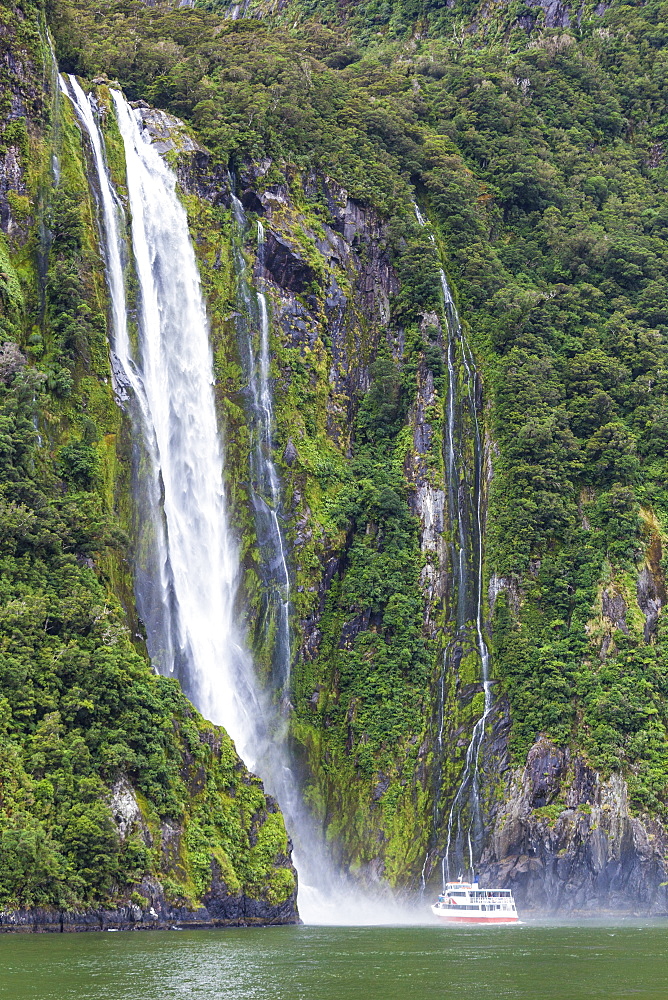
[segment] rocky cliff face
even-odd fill
[[[485,771],[496,775],[497,788],[488,801],[489,839],[477,872],[481,881],[512,887],[522,911],[541,913],[593,913],[603,911],[619,913],[662,914],[668,912],[666,847],[668,835],[664,824],[637,802],[643,793],[634,774],[625,777],[611,766],[597,770],[582,752],[559,747],[544,736],[537,737],[522,766],[513,765],[507,748],[512,721],[501,697],[486,750]],[[658,624],[665,599],[661,535],[655,518],[643,511],[645,549],[636,553],[635,571],[608,575],[600,584],[587,628],[591,646],[585,663],[594,676],[605,670],[607,661],[626,649],[638,660],[656,649]],[[527,591],[515,581],[492,579],[489,591],[490,614],[499,595],[503,594],[514,619],[521,620],[527,603]],[[614,699],[612,675],[608,675],[609,688],[599,697]],[[643,685],[643,679],[635,678],[629,689]],[[633,710],[629,703],[623,707],[630,717]]]
[[[319,457],[350,460],[355,448],[353,428],[360,402],[371,385],[371,368],[382,347],[402,366],[406,349],[404,328],[393,323],[393,304],[401,287],[382,221],[325,176],[312,173],[274,180],[276,166],[265,160],[240,173],[237,192],[247,212],[262,219],[266,239],[261,265],[256,257],[255,276],[269,294],[272,308],[273,393],[277,424],[273,448],[281,469],[292,569],[295,575],[298,647],[294,653],[294,704],[288,707],[304,781],[311,788],[325,827],[338,831],[341,864],[358,863],[365,878],[393,877],[404,883],[417,875],[427,852],[437,882],[439,851],[443,851],[449,806],[458,786],[461,764],[483,692],[473,665],[456,659],[447,677],[437,657],[431,681],[423,686],[423,718],[414,725],[415,754],[394,772],[377,771],[369,789],[359,772],[353,795],[343,794],[337,780],[327,775],[326,761],[333,751],[320,741],[333,722],[332,709],[341,696],[338,677],[320,668],[323,646],[330,647],[328,609],[346,571],[351,537],[335,537],[324,523],[312,489],[317,478],[305,409],[297,414],[289,405],[296,374],[305,371],[314,419],[320,422]],[[521,908],[544,912],[614,909],[661,913],[667,904],[662,887],[665,833],[658,823],[631,814],[626,784],[618,774],[605,780],[578,756],[539,739],[522,769],[511,765],[508,742],[512,719],[499,683],[483,749],[483,796],[488,834],[479,877],[514,888]],[[419,525],[423,633],[444,644],[453,612],[448,517],[442,467],[433,461],[443,447],[443,395],[436,367],[422,358],[415,368],[415,393],[405,418],[411,434],[401,464],[410,489],[408,503]],[[229,180],[211,175],[202,150],[181,157],[179,171],[184,187],[226,210],[230,203]],[[660,568],[652,556],[639,572],[637,597],[646,641],[650,641],[663,600]],[[601,591],[602,657],[613,643],[612,632],[626,629],[626,599],[609,587]],[[358,636],[377,631],[379,620],[368,610],[337,623],[338,647],[352,649]],[[514,615],[519,615],[524,595],[517,579],[491,579],[488,597],[490,621],[498,595],[503,593]],[[421,342],[444,355],[444,335],[439,314],[426,310],[419,324]],[[410,810],[398,824],[383,813],[384,799],[399,775]],[[347,700],[347,754],[355,755],[354,718],[360,704]],[[483,463],[486,496],[492,474],[492,443],[486,438]],[[400,866],[389,860],[398,843],[409,846]],[[439,728],[443,751],[434,753]]]
[[[512,887],[520,912],[559,913],[666,913],[668,909],[666,852],[668,837],[662,824],[645,816],[632,816],[626,782],[618,773],[605,780],[579,756],[558,748],[542,738],[530,750],[525,767],[507,772],[503,800],[494,810],[493,828],[478,873],[481,883]]]

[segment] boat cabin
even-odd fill
[[[480,889],[477,882],[471,883],[460,880],[446,883],[445,891],[438,897],[438,907],[456,907],[458,912],[462,910],[475,911],[479,913],[489,913],[496,912],[512,914],[516,913],[516,909],[510,889]]]

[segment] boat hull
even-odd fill
[[[519,922],[518,917],[514,915],[502,916],[463,915],[444,915],[441,913],[435,913],[439,920],[448,924],[514,924]]]
[[[517,913],[507,913],[501,914],[493,913],[458,913],[455,907],[449,907],[446,911],[442,907],[432,906],[431,911],[434,915],[445,924],[516,924],[520,922]]]

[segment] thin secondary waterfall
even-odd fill
[[[487,720],[493,705],[492,688],[489,673],[489,650],[484,636],[483,611],[482,447],[477,402],[478,376],[470,349],[465,338],[444,270],[439,268],[448,338],[447,343],[448,400],[446,408],[445,463],[449,522],[452,528],[450,560],[455,592],[452,636],[446,648],[438,688],[438,738],[439,748],[434,801],[434,829],[436,834],[444,817],[440,812],[442,771],[442,738],[444,719],[445,677],[459,666],[467,646],[473,645],[480,659],[483,694],[483,711],[474,726],[458,788],[448,815],[446,841],[442,859],[443,881],[452,874],[460,874],[466,866],[472,871],[479,856],[484,832],[480,794],[479,758]],[[473,440],[472,478],[465,459],[464,434],[467,429]],[[463,371],[464,392],[460,392],[460,380],[457,370],[458,361]],[[427,222],[414,204],[417,221],[423,227]],[[474,635],[470,636],[470,624],[474,626]],[[463,414],[468,417],[468,428]]]
[[[283,664],[280,679],[284,692],[289,693],[291,665],[290,620],[290,583],[284,539],[278,516],[281,500],[279,479],[272,456],[272,435],[273,411],[270,378],[269,317],[265,292],[261,290],[257,292],[260,309],[260,361],[259,366],[261,411],[263,416],[261,441],[262,445],[261,451],[266,471],[265,477],[269,487],[270,495],[269,513],[271,521],[275,562],[271,567],[277,592],[278,622],[276,649],[279,666]],[[263,224],[258,219],[258,256],[260,267],[264,266],[264,250],[265,238]]]
[[[251,480],[250,484],[258,546],[261,556],[264,593],[266,632],[271,637],[272,687],[282,698],[289,698],[291,662],[290,611],[290,581],[284,536],[281,524],[281,490],[272,450],[273,422],[273,406],[270,374],[269,315],[266,295],[260,281],[255,289],[251,285],[241,244],[249,225],[241,201],[233,196],[233,207],[237,232],[234,255],[238,286],[239,308],[236,319],[237,337],[248,386],[246,397],[251,444],[250,463]],[[262,269],[264,256],[264,228],[259,220],[257,226],[258,248],[258,264]]]
[[[454,374],[455,345],[459,342],[468,393],[468,405],[474,428],[474,479],[469,500],[473,515],[471,528],[472,546],[471,558],[473,575],[471,585],[474,601],[474,616],[477,649],[481,663],[481,677],[484,698],[482,714],[475,724],[467,751],[464,769],[459,787],[449,813],[445,854],[444,879],[450,875],[450,862],[461,866],[464,853],[464,836],[468,855],[468,866],[472,873],[479,854],[484,832],[480,796],[479,756],[485,733],[485,726],[493,705],[492,687],[489,672],[489,652],[483,630],[483,547],[482,514],[482,445],[477,411],[476,390],[478,376],[443,269],[440,270],[449,336],[448,361],[451,400],[457,383]],[[464,520],[460,513],[458,520],[460,539],[458,585],[463,591],[467,586]],[[453,454],[456,429],[453,404],[448,411],[448,451]],[[461,591],[458,595],[457,630],[461,629],[460,621],[467,613]],[[464,826],[462,818],[467,805],[469,810],[468,824]],[[459,485],[460,475],[449,485],[449,494],[453,494],[455,482]],[[457,465],[452,465],[453,474],[457,476]]]

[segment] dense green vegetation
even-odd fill
[[[661,552],[666,513],[665,339],[668,325],[664,146],[666,103],[666,4],[614,4],[603,16],[586,15],[577,29],[539,31],[543,11],[509,6],[495,25],[480,18],[477,33],[451,29],[472,16],[462,7],[354,4],[342,26],[333,6],[292,4],[278,27],[269,20],[221,21],[212,2],[189,12],[112,1],[92,9],[84,0],[60,0],[53,8],[60,55],[66,67],[89,76],[106,71],[128,90],[186,117],[219,159],[236,166],[268,154],[278,165],[319,166],[387,217],[403,289],[395,304],[396,320],[407,323],[439,298],[432,272],[414,264],[430,257],[429,246],[409,222],[411,186],[428,208],[484,373],[490,430],[498,447],[488,512],[487,568],[521,596],[518,619],[503,592],[497,601],[494,634],[495,668],[510,698],[513,714],[512,746],[519,760],[540,731],[581,748],[604,771],[621,765],[630,775],[636,804],[662,811],[665,800],[665,662],[659,635],[644,638],[635,577],[646,561],[657,590],[663,590]],[[373,540],[354,533],[370,519],[356,504],[374,503],[377,492],[389,489],[401,499],[401,484],[376,481],[373,466],[383,451],[369,436],[358,476],[373,484],[367,497],[345,501],[353,539],[346,601],[355,609],[356,565],[372,570]],[[602,590],[626,604],[628,634],[601,619]],[[368,657],[383,674],[395,657],[369,632],[356,642],[375,645]],[[368,681],[367,671],[350,652],[350,694]]]
[[[355,454],[333,490],[326,506],[329,531],[341,531],[347,539],[341,571],[331,584],[320,624],[322,639],[316,660],[302,663],[295,686],[296,736],[304,743],[317,745],[316,779],[311,790],[312,805],[332,836],[346,843],[346,853],[358,864],[375,856],[369,828],[374,825],[388,837],[385,876],[394,881],[413,860],[414,821],[402,824],[401,813],[418,796],[413,780],[421,739],[428,725],[430,676],[438,647],[424,635],[420,573],[423,563],[419,542],[419,521],[409,510],[408,489],[403,469],[408,443],[401,431],[415,393],[414,371],[407,364],[400,374],[395,361],[381,355],[371,366],[371,384],[358,410],[355,428]],[[382,808],[369,816],[368,802],[382,799]]]
[[[322,324],[307,355],[301,343],[276,343],[278,444],[299,433],[297,464],[283,469],[288,498],[307,497],[310,534],[300,550],[294,606],[301,620],[316,615],[324,556],[339,560],[318,619],[320,646],[295,669],[293,732],[313,776],[309,793],[316,812],[358,865],[384,851],[388,877],[402,879],[428,836],[431,697],[449,622],[426,629],[418,519],[411,513],[410,424],[419,379],[428,369],[436,379],[432,427],[441,428],[445,390],[441,342],[420,326],[423,313],[442,308],[437,256],[445,263],[481,371],[493,476],[487,501],[485,581],[495,580],[491,625],[496,694],[511,702],[511,752],[519,764],[540,732],[583,753],[604,775],[620,767],[628,778],[635,808],[664,816],[668,805],[665,623],[644,617],[651,601],[665,601],[668,279],[665,145],[667,5],[615,3],[600,17],[587,7],[574,28],[545,30],[542,9],[512,3],[488,16],[478,3],[359,2],[345,5],[294,0],[272,18],[266,3],[252,3],[244,20],[224,21],[227,4],[204,0],[193,10],[129,0],[50,0],[46,8],[63,70],[118,80],[131,99],[141,98],[180,115],[213,155],[212,168],[240,173],[252,162],[273,161],[255,186],[285,185],[299,211],[282,222],[316,275],[310,291],[317,315],[326,293],[315,237],[331,214],[324,195],[304,195],[303,177],[315,167],[381,218],[384,246],[400,285],[385,329],[359,328],[361,364],[370,365],[370,388],[350,401],[351,426],[335,441],[328,422],[331,337]],[[15,150],[23,179],[1,197],[6,238],[0,237],[0,646],[0,905],[80,904],[128,893],[148,873],[160,873],[171,895],[193,901],[205,893],[213,857],[231,889],[281,901],[293,888],[290,871],[271,867],[286,845],[280,817],[265,817],[259,786],[241,777],[229,740],[204,725],[172,682],[152,676],[138,637],[125,561],[128,493],[124,429],[109,389],[104,288],[79,134],[67,110],[54,116],[40,6],[25,1],[2,17],[1,46],[21,55],[21,74],[0,59],[0,158]],[[220,395],[230,434],[228,473],[237,522],[242,528],[250,607],[259,605],[251,520],[242,498],[247,457],[238,359],[229,342],[234,299],[228,216],[194,201],[190,206],[214,322]],[[136,787],[147,830],[121,843],[109,811],[109,788],[123,775]],[[443,780],[451,796],[478,695],[463,704],[453,676],[448,682],[450,768]],[[182,855],[170,868],[159,848],[162,821],[183,826]],[[51,146],[58,150],[62,182],[54,191],[49,176]],[[416,225],[411,198],[430,216],[430,230]],[[429,460],[435,477],[443,472],[438,439]],[[457,683],[474,683],[473,663],[463,664]]]
[[[104,280],[80,133],[66,104],[57,112],[52,104],[50,59],[38,19],[40,6],[24,3],[10,13],[2,39],[15,61],[4,60],[3,121],[12,107],[27,108],[29,117],[14,117],[2,132],[0,152],[17,154],[21,193],[9,190],[9,239],[0,234],[0,776],[0,909],[49,905],[71,908],[128,900],[148,906],[141,880],[158,876],[168,900],[195,906],[209,890],[214,873],[224,880],[229,893],[280,904],[295,890],[282,817],[266,799],[260,782],[245,771],[227,734],[205,722],[186,700],[176,681],[155,676],[148,663],[132,608],[127,551],[128,496],[125,428],[110,388]],[[122,831],[113,819],[113,788],[135,796],[136,814]],[[58,156],[59,184],[51,183],[52,153]]]

